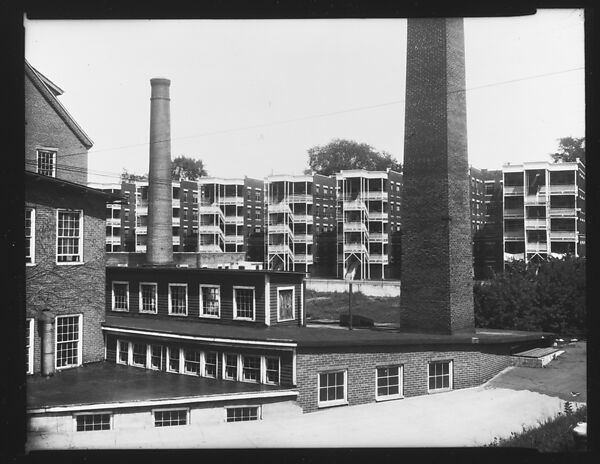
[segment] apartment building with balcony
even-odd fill
[[[335,178],[314,174],[312,175],[276,175],[267,177],[265,182],[267,217],[267,233],[266,246],[267,264],[269,269],[310,273],[317,262],[325,269],[330,259],[327,246],[335,235]]]
[[[336,174],[337,205],[336,210],[337,232],[337,274],[340,278],[345,276],[347,272],[355,270],[355,279],[382,279],[391,277],[390,260],[392,235],[400,232],[400,204],[402,181],[402,175],[394,171],[343,170]]]
[[[528,162],[517,165],[505,164],[502,169],[503,179],[503,245],[505,262],[515,259],[536,260],[552,256],[559,257],[569,254],[585,257],[585,167],[581,160],[576,162],[551,163],[547,162]]]

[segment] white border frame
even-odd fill
[[[240,363],[241,365],[240,359],[241,355],[237,353],[226,352],[222,352],[222,360],[221,364],[222,368],[221,371],[221,379],[225,380],[234,381],[241,381],[241,368]],[[236,374],[235,378],[231,378],[226,376],[226,366],[227,368],[226,360],[226,356],[236,356]]]
[[[201,372],[200,376],[206,378],[210,378],[219,379],[219,372],[218,368],[219,364],[218,357],[218,351],[208,350],[203,350],[201,353]],[[215,353],[215,375],[213,376],[206,375],[206,355],[210,353]]]
[[[221,315],[221,286],[214,284],[199,284],[199,317],[203,318],[214,319],[220,319]],[[214,315],[204,314],[203,312],[204,308],[203,307],[203,302],[204,304],[202,289],[205,288],[218,288],[218,314]]]
[[[333,370],[329,370],[320,372],[317,373],[317,408],[323,408],[342,405],[348,405],[348,369],[337,369]],[[338,373],[343,371],[344,375],[344,398],[340,400],[324,401],[320,401],[320,376],[324,374],[331,374]]]
[[[262,405],[258,404],[245,404],[243,405],[239,405],[225,406],[224,409],[225,414],[224,421],[225,423],[248,422],[252,422],[256,420],[236,421],[227,421],[227,414],[228,410],[243,408],[257,408],[257,417],[256,421],[262,420]]]
[[[162,371],[163,362],[165,353],[164,349],[164,345],[151,342],[147,344],[147,369],[155,371]],[[152,367],[152,346],[156,346],[160,348],[160,364],[158,368]]]
[[[116,342],[116,363],[122,365],[131,365],[131,342],[127,340],[117,339]],[[127,361],[123,363],[120,359],[120,356],[121,352],[120,343],[124,343],[127,344]]]
[[[40,146],[36,148],[36,161],[35,159],[36,167],[36,173],[39,174],[39,152],[41,151],[48,152],[52,152],[53,156],[52,165],[52,174],[50,177],[56,178],[57,168],[58,148],[49,148]],[[44,173],[40,175],[45,175]]]
[[[34,360],[34,325],[35,318],[27,318],[25,323],[29,326],[25,328],[29,333],[29,346],[27,355],[28,361],[28,366],[29,368],[26,372],[26,374],[34,374],[34,368],[33,364]]]
[[[292,321],[296,320],[296,301],[295,286],[288,286],[284,287],[277,287],[277,322]],[[292,317],[287,319],[281,318],[280,307],[280,291],[288,291],[292,289]]]
[[[57,208],[55,218],[55,265],[84,265],[84,255],[83,251],[84,245],[84,211],[81,209]],[[58,262],[58,243],[59,239],[58,232],[58,228],[59,222],[58,218],[60,212],[76,212],[80,213],[79,224],[80,235],[79,237],[80,241],[79,254],[80,260],[75,262]]]
[[[114,430],[114,415],[112,411],[92,411],[94,412],[86,411],[81,412],[75,412],[72,414],[73,422],[74,426],[73,431],[77,433],[82,432],[105,432]],[[109,415],[109,429],[103,430],[85,430],[77,431],[77,417],[84,416],[93,416],[95,415]]]
[[[30,250],[31,262],[26,262],[26,266],[34,266],[36,263],[35,245],[36,233],[36,229],[35,227],[36,223],[35,219],[36,219],[36,207],[30,207],[26,206],[25,211],[30,210],[31,212],[31,225],[30,246]]]
[[[153,429],[159,428],[160,429],[167,427],[177,427],[186,426],[191,424],[191,419],[190,408],[181,407],[179,408],[154,408],[151,410],[152,424]],[[156,422],[155,413],[158,412],[164,412],[167,411],[186,411],[186,424],[163,426],[160,427],[156,426]]]
[[[182,374],[190,376],[198,377],[202,377],[202,358],[203,358],[201,349],[189,348],[180,348],[180,358],[182,362],[180,362],[180,370]],[[197,352],[199,355],[199,364],[198,373],[190,372],[186,371],[185,364],[186,360],[185,353],[193,351]]]
[[[261,383],[269,385],[281,385],[281,356],[273,356],[265,355],[261,357]],[[278,379],[276,383],[267,380],[267,359],[277,359],[278,363]]]
[[[145,342],[136,342],[130,341],[129,344],[129,355],[128,357],[129,365],[133,367],[143,368],[147,368],[148,364],[148,351],[149,343]],[[145,345],[146,349],[145,350],[145,357],[144,364],[136,364],[133,359],[134,351],[134,344],[141,344]]]
[[[183,364],[182,360],[183,354],[183,349],[180,347],[167,346],[166,357],[165,371],[168,373],[172,373],[181,374],[183,373]],[[171,350],[176,349],[178,350],[179,365],[179,369],[177,371],[175,370],[170,369],[170,366]]]
[[[129,312],[130,308],[130,302],[129,281],[111,281],[111,310],[117,312]],[[126,285],[126,297],[127,309],[120,309],[115,308],[115,284]]]
[[[75,313],[75,314],[57,315],[54,320],[54,354],[55,352],[54,361],[54,366],[57,371],[61,370],[66,369],[77,367],[82,365],[82,358],[83,336],[83,314],[79,313]],[[77,364],[73,365],[64,366],[58,367],[58,342],[57,338],[58,328],[58,319],[67,317],[78,317],[78,332],[79,336],[77,350]]]
[[[254,321],[256,320],[256,290],[254,286],[233,286],[232,290],[233,310],[233,320]],[[242,317],[237,316],[237,311],[236,290],[252,290],[253,294],[252,305],[253,303],[253,313],[252,318]]]
[[[426,367],[427,391],[428,394],[432,394],[434,393],[452,391],[453,389],[454,376],[453,373],[453,367],[454,367],[452,359],[443,359],[437,360],[429,360]],[[429,382],[430,378],[429,373],[429,366],[433,363],[449,363],[449,388],[429,389]]]
[[[187,283],[168,283],[168,315],[170,316],[183,317],[187,317],[188,315],[189,300],[188,285]],[[172,312],[172,307],[171,288],[175,286],[180,287],[185,287],[185,314],[178,314]]]
[[[404,390],[403,386],[404,374],[404,364],[390,364],[388,365],[380,365],[375,367],[375,398],[378,402],[391,400],[400,399],[404,398]],[[399,393],[392,395],[384,395],[380,396],[378,393],[378,369],[383,368],[393,368],[398,367],[399,385]]]
[[[138,290],[139,296],[139,303],[138,312],[144,314],[158,314],[158,284],[155,282],[139,282]],[[154,287],[155,295],[155,307],[154,311],[143,310],[143,306],[142,287],[144,285],[150,285]]]
[[[245,383],[260,384],[264,382],[262,382],[264,375],[263,373],[265,365],[264,356],[260,355],[250,354],[240,354],[238,362],[240,368],[239,373],[240,380]],[[258,380],[249,380],[244,378],[244,357],[253,357],[259,359],[258,376]]]

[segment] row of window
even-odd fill
[[[233,319],[242,320],[254,321],[256,316],[255,311],[255,287],[234,286],[232,291],[233,311]],[[221,290],[220,285],[202,284],[199,287],[199,297],[200,317],[217,319],[221,317]],[[188,283],[169,283],[168,288],[168,315],[188,316]],[[277,289],[277,313],[278,321],[294,320],[295,287],[282,287]],[[158,296],[157,283],[147,282],[140,282],[139,287],[139,312],[156,314],[158,310]],[[112,281],[112,311],[130,311],[130,301],[129,282]]]
[[[97,413],[86,413],[74,415],[75,430],[79,432],[92,431],[113,430],[113,414],[109,412],[99,412]],[[187,408],[178,408],[174,409],[156,409],[151,411],[154,427],[163,427],[187,425],[191,423],[190,418],[190,410]],[[251,421],[261,419],[261,410],[260,406],[245,406],[237,407],[226,407],[224,421],[229,422]]]
[[[66,315],[55,317],[55,368],[59,369],[78,366],[82,363],[82,315]],[[33,374],[34,332],[34,319],[26,319],[26,373]]]
[[[171,373],[185,374],[211,378],[221,378],[227,380],[278,385],[280,381],[280,373],[281,369],[279,357],[255,355],[245,355],[233,353],[222,353],[220,363],[218,363],[219,354],[215,351],[208,351],[191,348],[182,348],[148,343],[117,340],[117,363],[155,370],[165,370]]]
[[[347,404],[347,370],[332,371],[318,374],[318,407],[326,407]],[[401,398],[403,397],[403,365],[393,365],[391,366],[377,367],[375,371],[376,381],[376,400],[380,401]],[[452,389],[452,361],[436,361],[428,363],[428,383],[427,388],[428,392],[438,392]]]
[[[83,212],[80,210],[62,210],[60,209],[56,211],[56,264],[62,264],[81,263],[83,260],[83,248],[82,244],[83,234]],[[35,209],[31,208],[26,208],[25,213],[25,260],[27,264],[35,264],[35,233],[36,229],[35,216]]]

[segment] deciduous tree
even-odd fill
[[[559,140],[559,146],[557,152],[550,154],[555,163],[560,161],[567,162],[575,162],[578,157],[585,165],[585,138],[564,137]]]

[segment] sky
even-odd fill
[[[209,175],[219,177],[252,177],[261,179],[272,174],[301,174],[308,166],[307,149],[339,137],[365,143],[402,161],[406,59],[406,19],[234,20],[25,20],[25,56],[29,63],[65,91],[59,99],[95,144],[89,152],[89,182],[116,183],[123,170],[139,174],[148,172],[150,89],[150,78],[163,76],[171,80],[171,157],[183,155],[202,160]],[[465,19],[465,44],[468,148],[469,163],[476,168],[500,169],[502,164],[549,160],[562,136],[585,136],[584,33],[582,9],[539,10],[534,16]]]

